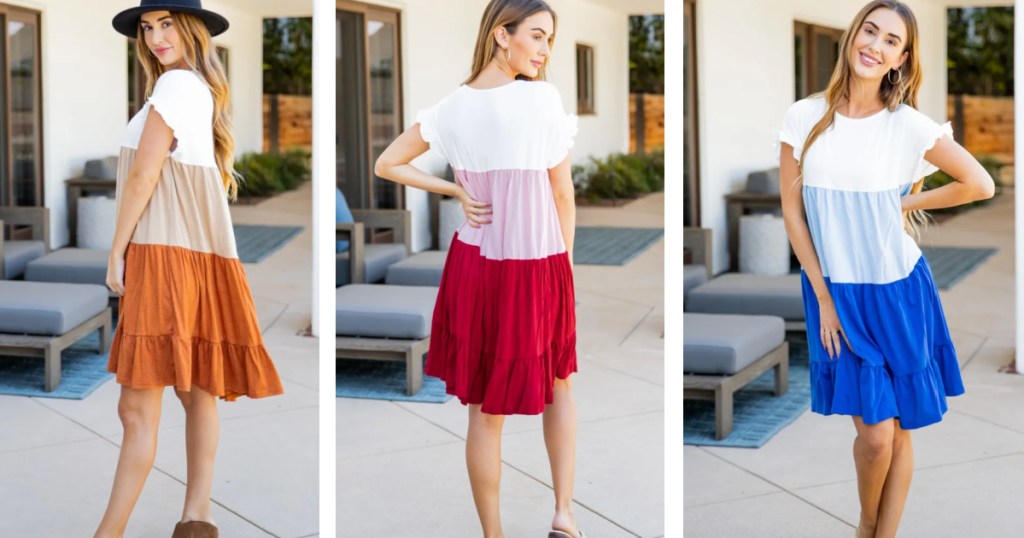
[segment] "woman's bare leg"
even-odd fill
[[[571,378],[555,380],[553,402],[545,408],[543,415],[544,437],[550,463],[555,497],[555,514],[552,523],[553,528],[572,533],[578,532],[572,508],[574,479],[576,432],[577,424],[575,403],[571,389]]]
[[[859,531],[862,538],[874,538],[878,523],[880,499],[892,458],[894,424],[894,419],[888,419],[873,425],[866,425],[860,416],[853,416],[853,420],[857,431],[857,436],[854,442],[853,451],[858,480],[858,490],[861,508]]]
[[[186,421],[187,482],[184,507],[181,521],[199,520],[213,523],[211,508],[212,483],[216,452],[219,436],[219,421],[216,397],[193,384],[189,392],[175,390],[185,410]]]
[[[469,425],[466,443],[466,459],[470,482],[475,503],[484,534],[484,538],[503,538],[500,520],[500,503],[499,498],[501,467],[501,434],[504,421],[504,415],[493,415],[482,413],[479,405],[469,405]]]
[[[120,452],[110,497],[105,513],[95,534],[96,538],[119,537],[123,536],[127,523],[155,460],[158,430],[161,408],[163,388],[138,389],[122,386],[118,407],[118,411],[124,430]]]
[[[876,538],[895,538],[909,491],[913,472],[914,462],[913,450],[910,431],[902,429],[898,419],[895,422],[891,462],[881,495],[878,513],[878,522],[875,534]]]

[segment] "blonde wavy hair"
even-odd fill
[[[883,77],[880,88],[880,96],[887,109],[893,113],[902,103],[917,109],[917,96],[922,84],[923,75],[920,63],[917,19],[906,4],[895,0],[873,0],[862,8],[842,36],[837,63],[827,88],[814,96],[824,96],[827,105],[825,114],[812,128],[803,145],[802,155],[806,156],[808,150],[821,134],[833,125],[836,110],[841,103],[848,100],[853,71],[849,55],[857,34],[870,13],[879,8],[890,9],[900,16],[908,30],[904,45],[904,51],[909,55],[900,68],[901,74],[896,85],[890,82],[888,76]],[[928,214],[920,209],[904,213],[904,228],[920,241],[922,229],[928,225]],[[924,177],[914,182],[910,192],[917,193],[923,189]],[[804,158],[798,162],[799,174],[794,185],[802,183]]]
[[[503,26],[510,35],[514,34],[519,23],[533,14],[544,11],[548,12],[553,20],[553,34],[547,38],[549,47],[553,47],[555,34],[557,30],[557,16],[553,9],[543,0],[491,0],[485,8],[481,21],[474,51],[471,74],[463,83],[469,83],[477,77],[494,57],[499,47],[494,37],[494,31]],[[546,80],[547,59],[540,69],[536,77],[531,78],[524,75],[518,75],[516,79],[527,80]]]
[[[230,92],[224,68],[212,43],[210,34],[205,24],[200,18],[187,13],[171,11],[171,16],[182,44],[184,61],[193,71],[199,74],[211,91],[214,103],[213,116],[213,128],[215,160],[225,189],[230,200],[236,200],[238,189],[238,177],[234,169],[234,150],[235,146],[232,130]],[[140,24],[137,35],[136,55],[140,62],[146,75],[146,97],[152,95],[157,79],[167,70],[149,50],[145,43],[144,32]]]

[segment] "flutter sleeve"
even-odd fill
[[[805,105],[804,101],[797,101],[788,108],[783,118],[782,126],[781,130],[777,131],[777,140],[775,145],[776,155],[781,149],[781,143],[788,143],[793,149],[793,156],[798,161],[801,159],[803,146],[807,134],[805,124]]]
[[[909,180],[914,181],[938,171],[940,169],[925,159],[925,153],[934,147],[935,143],[944,136],[953,136],[952,126],[950,122],[939,124],[923,113],[911,108],[908,112],[906,131],[908,156],[913,164],[913,172]]]
[[[574,138],[578,131],[578,116],[566,112],[559,93],[555,85],[550,85],[549,102],[550,113],[548,113],[550,136],[549,150],[547,156],[547,167],[552,168],[558,165],[565,159],[574,143]]]
[[[175,69],[164,73],[158,78],[152,94],[148,99],[151,109],[155,109],[174,133],[175,138],[180,140],[189,129],[191,108],[190,104],[195,98],[197,94],[196,85],[201,84],[194,74],[183,70]]]

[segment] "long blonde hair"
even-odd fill
[[[825,95],[826,111],[823,117],[814,125],[803,144],[802,155],[806,157],[809,147],[834,123],[834,116],[839,104],[848,99],[853,70],[848,57],[856,36],[870,13],[879,8],[888,8],[900,16],[908,30],[903,50],[909,54],[900,68],[901,73],[896,84],[890,83],[888,75],[883,77],[879,91],[881,99],[889,111],[894,112],[902,103],[917,109],[917,96],[922,84],[923,74],[919,60],[918,29],[916,19],[908,6],[896,0],[873,0],[862,8],[842,36],[838,60],[826,90],[816,95]],[[904,215],[904,227],[920,240],[921,228],[927,225],[927,215],[924,211],[914,210]],[[922,191],[924,178],[919,178],[912,186],[911,194]],[[798,163],[799,174],[795,184],[802,182],[804,157]]]
[[[557,29],[557,16],[553,9],[543,0],[491,0],[486,7],[482,17],[473,57],[471,75],[463,83],[468,83],[474,80],[483,70],[493,58],[498,47],[493,35],[495,30],[504,26],[510,35],[515,33],[518,24],[528,17],[539,12],[546,11],[551,15],[553,22],[553,32],[549,39],[549,46],[553,46],[555,33]],[[532,78],[519,74],[516,79],[529,80],[546,80],[547,59],[540,69],[536,77]]]
[[[171,16],[183,47],[183,59],[192,70],[200,75],[210,89],[214,100],[213,117],[213,131],[215,160],[229,199],[236,200],[238,189],[238,180],[233,168],[234,164],[234,141],[232,129],[230,92],[224,68],[211,41],[211,37],[205,23],[199,18],[188,13],[171,11]],[[167,70],[149,50],[145,43],[144,33],[140,24],[137,36],[136,54],[146,74],[146,96],[152,95],[157,79]]]

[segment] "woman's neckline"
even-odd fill
[[[838,110],[835,111],[835,115],[840,118],[844,120],[856,122],[860,121],[869,120],[873,118],[877,117],[881,115],[888,110],[888,106],[883,106],[880,110],[867,116],[855,118],[853,117],[849,117],[838,112]]]
[[[511,86],[518,82],[523,82],[519,79],[515,79],[499,86],[487,88],[474,88],[466,84],[462,84],[461,87],[468,89],[475,92],[485,92],[493,90],[496,90],[510,86]]]

